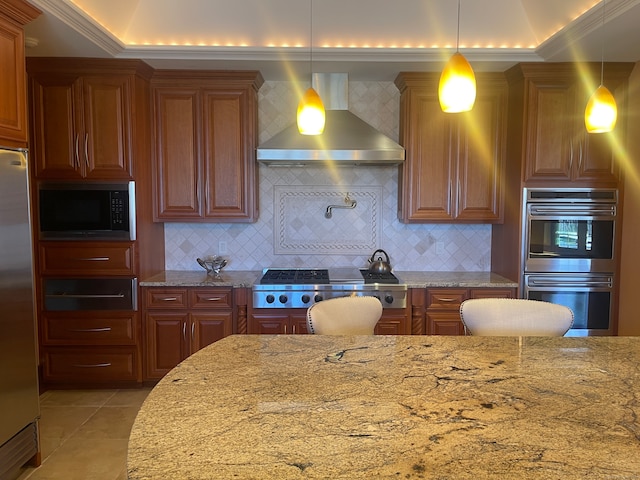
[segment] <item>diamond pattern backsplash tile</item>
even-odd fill
[[[259,164],[259,220],[252,224],[203,224],[165,223],[165,261],[167,270],[198,270],[197,257],[220,253],[229,260],[228,270],[260,270],[267,267],[326,268],[341,266],[366,267],[368,259],[375,249],[382,248],[388,253],[394,270],[463,271],[489,271],[491,260],[491,225],[427,224],[402,224],[397,219],[398,171],[396,167],[363,166],[332,169],[317,167],[269,167]],[[399,93],[393,82],[354,82],[349,83],[349,110],[394,140],[398,140],[399,118]],[[259,92],[259,142],[265,141],[295,121],[297,102],[296,93],[302,87],[292,82],[265,82]],[[333,209],[330,221],[323,216],[329,204],[344,204],[344,192],[358,203],[354,209]]]

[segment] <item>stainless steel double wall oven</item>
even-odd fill
[[[574,311],[575,319],[573,327],[569,332],[569,336],[606,335],[615,334],[614,316],[617,262],[618,253],[616,248],[620,227],[618,220],[618,191],[614,189],[584,189],[562,188],[555,189],[525,188],[523,192],[524,197],[522,262],[524,269],[522,280],[522,291],[525,298],[543,300],[566,305]]]

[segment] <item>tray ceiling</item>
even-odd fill
[[[450,0],[315,0],[311,17],[308,0],[136,0],[31,0],[44,14],[25,28],[29,41],[28,56],[84,56],[144,59],[157,68],[259,68],[267,79],[285,79],[308,75],[310,67],[310,35],[313,39],[312,70],[322,72],[348,72],[352,78],[390,80],[401,70],[439,70],[456,46],[457,2]],[[599,61],[603,53],[607,61],[640,61],[640,0],[607,0],[604,29],[602,25],[602,2],[597,0],[462,0],[460,16],[460,48],[477,70],[502,70],[519,61]]]

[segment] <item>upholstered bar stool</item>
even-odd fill
[[[500,298],[482,298],[480,299],[470,299],[463,302],[460,308],[460,314],[466,333],[477,336],[562,336],[571,328],[574,318],[573,311],[568,307],[548,302],[524,299]]]
[[[329,299],[313,304],[307,311],[307,325],[309,333],[328,335],[373,335],[375,327],[382,315],[382,304],[376,297],[368,296],[351,296]]]

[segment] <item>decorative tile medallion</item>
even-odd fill
[[[378,186],[368,187],[349,186],[349,188],[325,186],[274,186],[275,207],[274,212],[274,253],[279,254],[303,253],[308,254],[364,254],[376,249],[380,242],[382,188]]]

